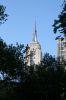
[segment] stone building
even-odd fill
[[[66,38],[65,37],[61,37],[57,39],[57,55],[60,60],[60,61],[65,60],[66,60]]]
[[[28,44],[28,48],[29,47],[26,55],[28,55],[27,59],[26,60],[28,66],[36,64],[36,65],[40,64],[42,56],[41,47],[40,43],[38,42],[37,35],[36,22],[35,24],[35,29],[32,35],[32,40],[30,44]]]

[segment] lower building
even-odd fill
[[[66,60],[66,38],[65,37],[61,37],[57,39],[57,55],[60,60],[60,61],[65,60]]]

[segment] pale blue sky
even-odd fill
[[[62,4],[63,0],[0,0],[0,4],[2,4],[6,6],[7,7],[6,12],[7,13],[9,14],[8,21],[4,24],[0,26],[0,36],[6,43],[10,44],[13,43],[11,44],[16,44],[16,42],[21,43],[26,45],[27,44],[31,42],[32,40],[32,34],[34,30],[35,18],[36,17],[37,28],[38,36],[38,40],[40,43],[42,48],[42,52],[45,53],[47,52],[53,55],[56,55],[57,49],[57,45],[55,39],[56,35],[54,35],[52,25],[54,21],[54,18],[55,20],[62,9]]]

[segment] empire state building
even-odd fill
[[[36,22],[35,25],[35,29],[32,35],[32,40],[30,44],[28,44],[29,50],[28,48],[27,55],[30,55],[28,56],[26,62],[27,60],[27,64],[28,66],[32,65],[36,64],[34,65],[39,65],[41,61],[42,55],[40,42],[39,44],[38,40],[37,35]]]

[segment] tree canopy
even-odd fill
[[[0,72],[2,73],[3,77],[3,79],[0,79],[0,99],[3,100],[28,100],[26,99],[32,100],[36,99],[41,100],[62,100],[66,99],[66,91],[65,93],[66,85],[66,73],[63,69],[62,65],[54,58],[56,57],[54,57],[49,54],[48,53],[44,55],[43,59],[40,65],[27,66],[25,62],[25,54],[27,49],[25,49],[27,48],[23,46],[25,45],[18,44],[18,42],[16,46],[11,45],[7,45],[1,38],[0,40]],[[36,69],[33,68],[37,67],[36,68]],[[61,69],[60,67],[61,65]]]
[[[14,79],[18,79],[18,76],[20,80],[20,75],[18,74],[22,73],[23,68],[24,68],[25,63],[24,59],[25,57],[24,53],[25,55],[25,51],[26,47],[23,46],[25,45],[21,45],[20,43],[20,46],[17,42],[16,46],[11,45],[7,45],[1,38],[0,41],[0,71],[3,75],[3,78],[7,78],[7,77],[11,79],[11,80]]]
[[[2,5],[0,5],[0,24],[3,24],[7,19],[8,15],[5,13],[6,7]]]
[[[66,0],[63,4],[63,8],[62,12],[58,15],[58,19],[56,20],[54,20],[53,29],[54,33],[57,33],[58,30],[59,32],[64,34],[65,38],[66,36]]]

